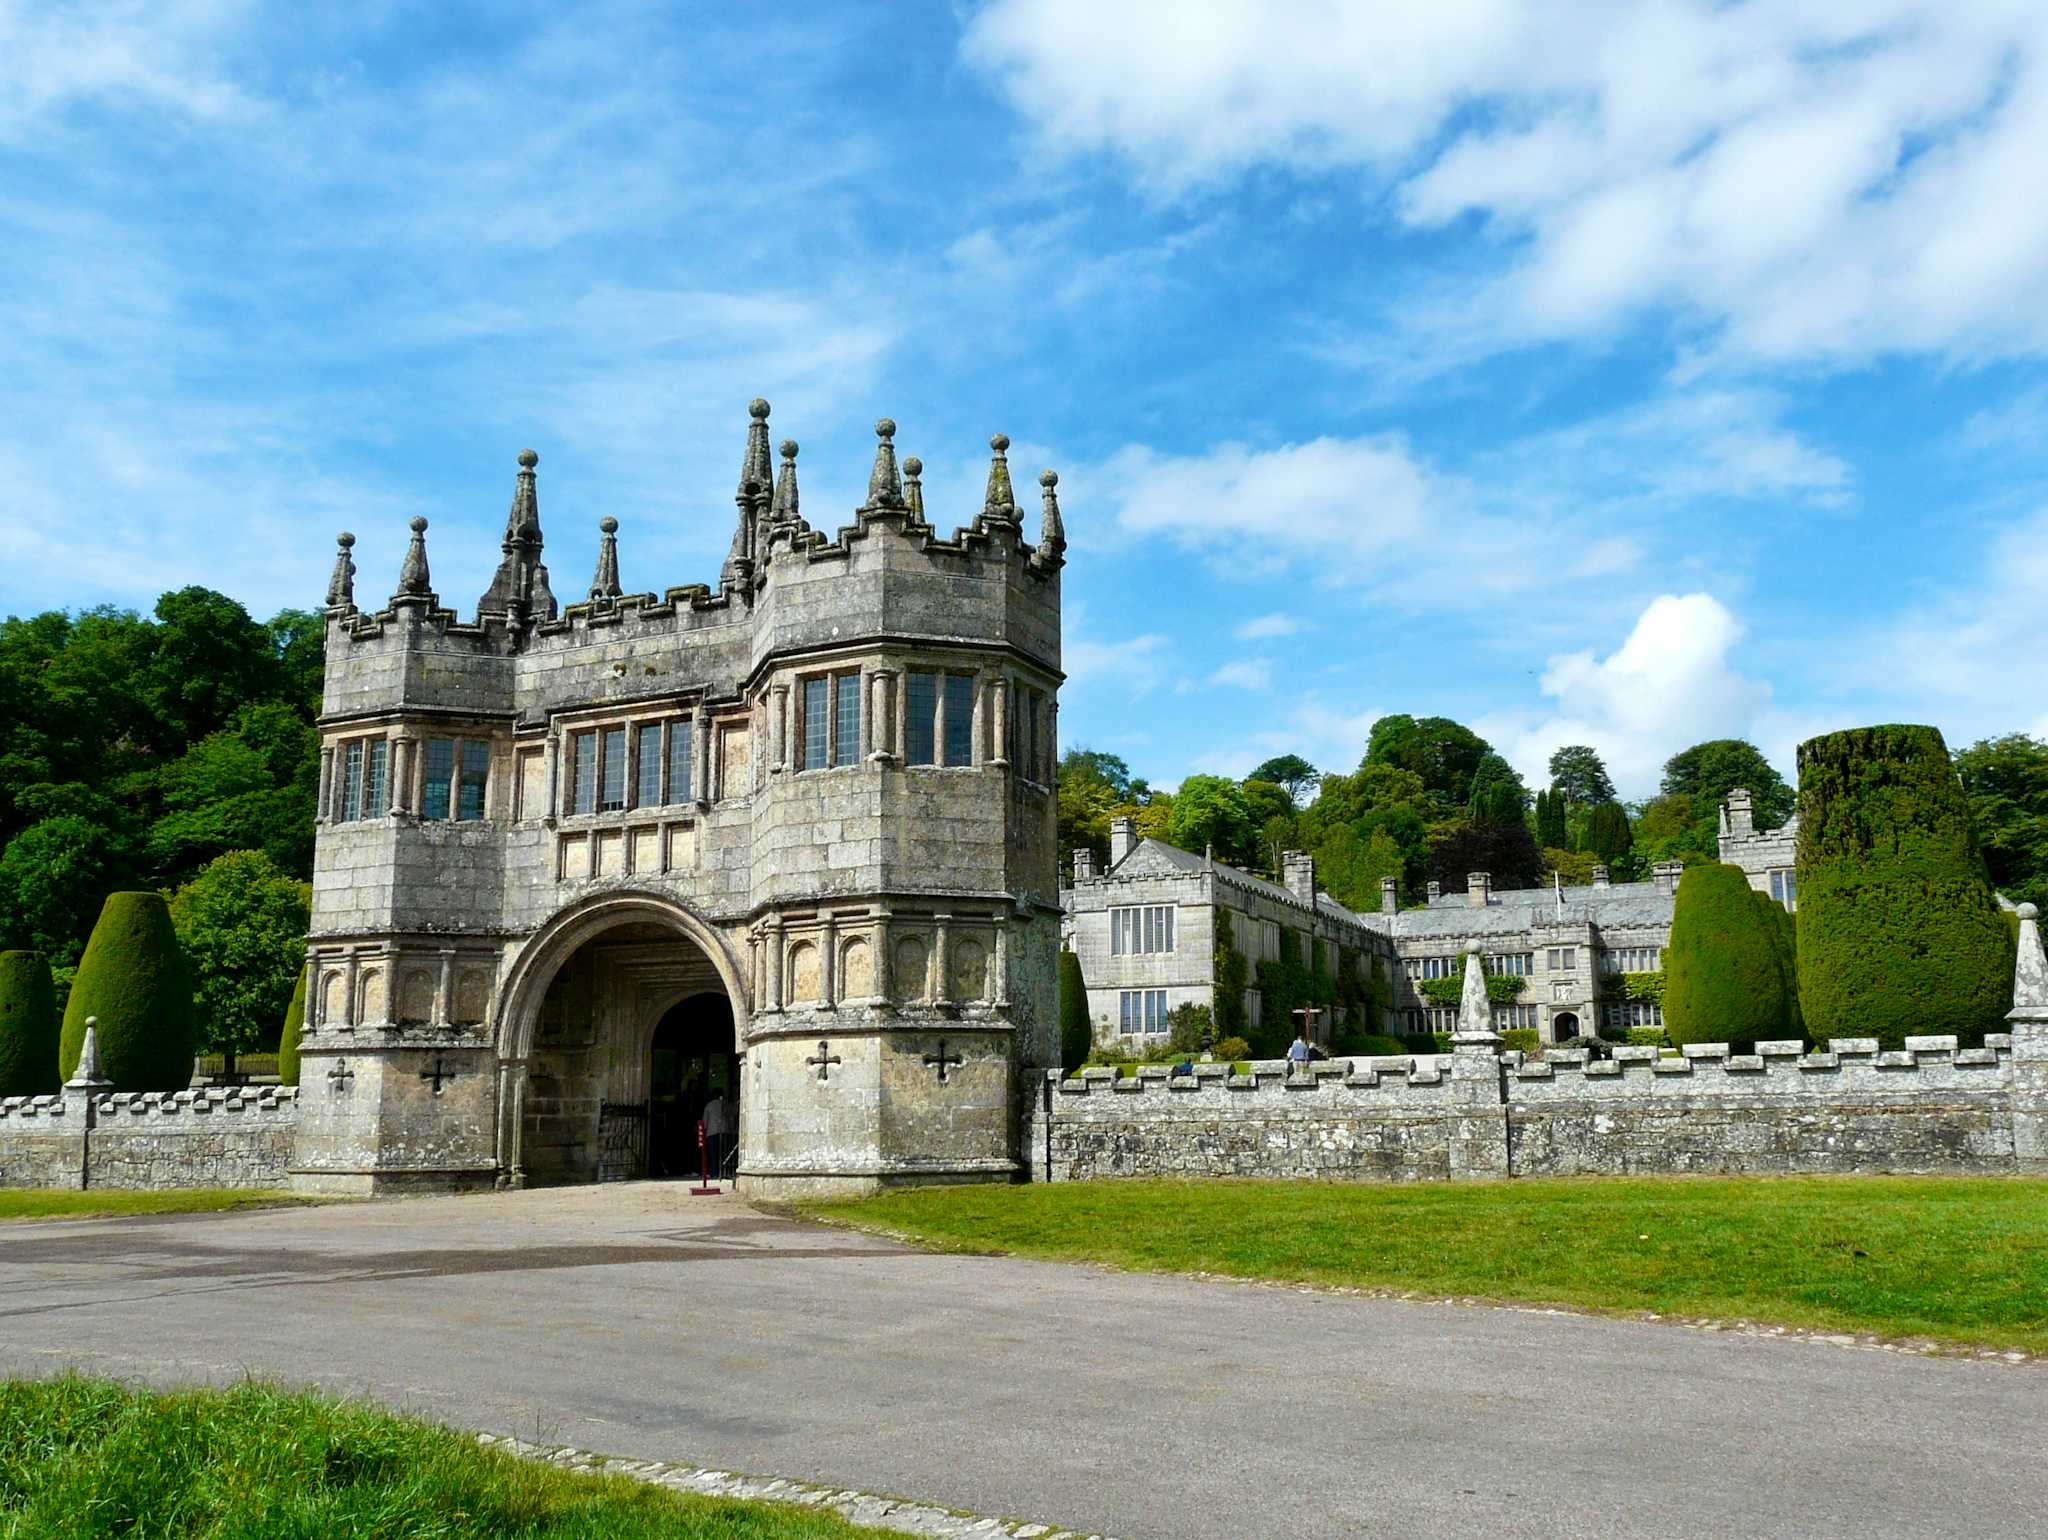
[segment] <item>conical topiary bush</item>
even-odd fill
[[[1737,867],[1715,863],[1687,867],[1678,886],[1666,959],[1662,1011],[1671,1044],[1727,1043],[1734,1052],[1750,1052],[1758,1039],[1782,1039],[1792,1032],[1791,981],[1786,974],[1786,950],[1778,922],[1759,905],[1744,873]]]
[[[284,1021],[278,1052],[278,1072],[281,1084],[295,1086],[299,1084],[300,1059],[299,1050],[302,1037],[307,990],[307,970],[301,968]]]
[[[1062,1066],[1068,1070],[1078,1069],[1087,1058],[1093,1046],[1093,1041],[1086,988],[1078,957],[1071,950],[1062,950],[1059,956],[1059,999]]]
[[[64,1015],[59,1070],[67,1078],[75,1071],[89,1018],[97,1018],[101,1073],[122,1091],[167,1091],[187,1089],[191,1081],[196,1047],[196,1025],[189,971],[162,895],[151,892],[116,892],[107,898],[80,962]]]
[[[2011,939],[1990,887],[1965,793],[1939,730],[1928,726],[1888,725],[1843,731],[1810,740],[1799,747],[1798,922],[1797,965],[1806,1029],[1821,1044],[1838,1037],[1876,1037],[1884,1049],[1899,1049],[1908,1034],[1954,1034],[1973,1047],[1987,1030],[2001,1030],[2011,999]]]
[[[29,951],[0,951],[0,1096],[50,1095],[60,1090],[58,1021],[52,977],[46,960],[40,953]]]

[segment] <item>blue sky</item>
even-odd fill
[[[1057,466],[1069,536],[1063,739],[1114,751],[1161,783],[1290,751],[1348,770],[1381,712],[1446,713],[1476,725],[1533,777],[1559,742],[1599,744],[1627,795],[1651,792],[1663,757],[1704,736],[1750,735],[1788,771],[1799,738],[1861,721],[1931,720],[1956,743],[2008,729],[2048,733],[2048,687],[2032,657],[2048,587],[2048,234],[2039,199],[2048,134],[2048,8],[2030,3],[1576,4],[1054,0],[872,6],[0,4],[0,612],[152,600],[164,587],[207,582],[260,612],[319,602],[338,527],[358,533],[359,596],[389,592],[412,514],[426,513],[436,588],[467,614],[487,582],[519,449],[534,446],[557,592],[587,586],[601,516],[616,515],[628,588],[716,580],[751,395],[800,443],[805,512],[817,523],[861,500],[877,415],[894,416],[941,524],[971,518],[995,429],[1022,476]]]

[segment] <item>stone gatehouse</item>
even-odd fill
[[[374,611],[356,604],[352,535],[342,534],[330,589],[309,988],[293,1181],[306,1191],[372,1193],[696,1171],[698,1122],[728,1126],[739,1187],[758,1194],[860,1191],[895,1183],[1007,1179],[1019,1170],[1019,1089],[1056,1061],[1055,770],[1063,533],[1053,472],[1042,474],[1038,540],[1028,541],[998,434],[981,510],[949,536],[926,520],[918,459],[897,463],[894,422],[882,420],[866,502],[834,532],[801,516],[794,441],[772,462],[766,401],[751,403],[732,543],[717,583],[630,594],[621,587],[617,521],[602,519],[589,591],[563,606],[543,556],[535,454],[521,454],[497,573],[470,621],[443,606],[430,581],[424,519],[415,519],[394,595]]]

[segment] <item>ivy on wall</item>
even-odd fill
[[[1414,980],[1414,989],[1424,999],[1435,1006],[1456,1007],[1461,1003],[1463,987],[1462,975],[1446,978]],[[1525,991],[1528,981],[1525,976],[1486,974],[1485,981],[1489,1003],[1506,1004],[1519,1000]]]
[[[1235,948],[1231,918],[1227,911],[1218,908],[1213,911],[1215,947],[1214,1023],[1220,1037],[1240,1037],[1244,1035],[1246,1012],[1244,995],[1249,979],[1248,960]]]
[[[1665,974],[1661,971],[1648,971],[1605,976],[1602,983],[1602,993],[1612,999],[1627,1001],[1646,1001],[1661,1004],[1664,996]]]

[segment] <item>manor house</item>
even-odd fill
[[[1297,931],[1296,952],[1305,962],[1319,945],[1332,973],[1343,951],[1377,962],[1392,980],[1390,1015],[1367,1029],[1392,1036],[1451,1032],[1457,1021],[1456,986],[1467,950],[1480,949],[1488,973],[1517,980],[1492,1007],[1495,1030],[1530,1029],[1546,1044],[1566,1043],[1597,1032],[1663,1025],[1657,1001],[1633,996],[1626,976],[1661,971],[1682,864],[1660,863],[1648,881],[1615,883],[1598,867],[1589,886],[1496,890],[1487,872],[1471,873],[1464,893],[1443,893],[1431,882],[1426,905],[1402,910],[1394,879],[1383,880],[1379,911],[1356,914],[1317,889],[1313,857],[1288,852],[1280,884],[1136,834],[1134,819],[1113,819],[1109,864],[1098,873],[1093,851],[1076,851],[1072,885],[1063,892],[1063,937],[1080,961],[1097,1039],[1128,1038],[1134,1048],[1165,1033],[1167,1012],[1182,1003],[1214,1008],[1216,925],[1229,924],[1231,943],[1253,964],[1281,956],[1281,927]],[[1778,831],[1755,830],[1750,792],[1737,789],[1720,809],[1720,856],[1789,908],[1797,902],[1792,876],[1796,819]],[[1256,987],[1246,990],[1246,1020],[1259,1025],[1263,1002]],[[1332,1047],[1336,1024],[1325,1020],[1315,1028],[1322,1047]]]
[[[998,434],[979,512],[949,535],[926,519],[919,459],[897,460],[894,422],[881,420],[866,501],[836,530],[813,526],[800,512],[795,442],[771,459],[767,402],[752,402],[731,544],[717,583],[626,592],[614,519],[601,520],[590,587],[564,606],[544,557],[534,452],[521,453],[497,571],[469,621],[442,605],[430,578],[424,518],[415,518],[395,593],[379,608],[357,606],[352,535],[342,534],[328,599],[318,826],[294,1183],[311,1192],[380,1193],[697,1172],[701,1157],[735,1170],[741,1190],[769,1194],[867,1191],[886,1184],[1008,1179],[1018,1171],[1019,1084],[1057,1059],[1055,773],[1063,533],[1054,472],[1043,473],[1037,540],[1028,540]]]

